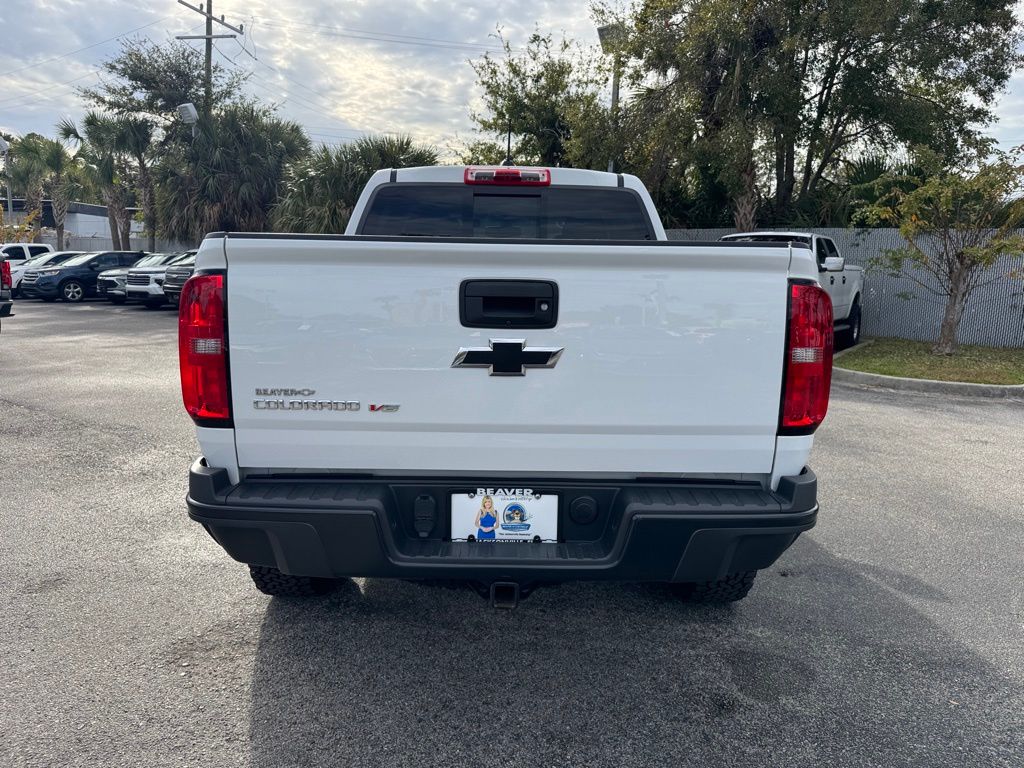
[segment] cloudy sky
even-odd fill
[[[474,77],[468,61],[497,46],[493,31],[499,24],[513,45],[521,43],[535,27],[594,45],[598,44],[587,0],[504,0],[497,2],[433,0],[214,0],[214,12],[246,27],[244,38],[217,41],[216,60],[251,74],[247,88],[255,96],[280,103],[282,113],[304,125],[314,140],[337,144],[368,132],[404,132],[444,149],[459,145],[473,134],[468,112],[476,105]],[[74,88],[99,83],[99,63],[119,51],[119,37],[143,36],[155,41],[202,32],[203,17],[171,0],[0,0],[0,25],[5,43],[0,47],[0,129],[17,134],[32,131],[49,134],[60,117],[78,118],[84,110]],[[1000,123],[992,130],[1004,146],[1024,143],[1024,75],[1017,75],[999,107]]]

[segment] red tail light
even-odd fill
[[[822,422],[827,412],[831,380],[833,347],[833,319],[831,299],[825,291],[817,285],[805,283],[791,283],[790,288],[787,339],[785,354],[783,390],[779,434],[788,435],[812,434]]]
[[[10,264],[5,258],[4,260],[0,261],[0,288],[8,288],[12,287],[12,280]]]
[[[549,186],[551,182],[551,171],[546,168],[498,166],[494,167],[476,167],[470,166],[465,169],[464,180],[466,184],[514,185],[531,186]]]
[[[179,355],[182,391],[185,408],[196,423],[202,426],[231,426],[231,415],[227,361],[226,318],[224,294],[224,276],[220,274],[200,274],[192,277],[183,285],[179,306]]]

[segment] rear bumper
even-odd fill
[[[191,467],[187,510],[233,558],[244,563],[275,567],[288,574],[323,577],[374,577],[533,581],[595,580],[682,582],[706,581],[770,566],[802,533],[816,524],[816,475],[807,468],[799,476],[783,478],[776,493],[755,486],[725,484],[554,482],[547,480],[530,483],[537,492],[559,494],[559,543],[446,542],[450,525],[447,506],[451,494],[475,487],[477,481],[425,479],[315,479],[253,478],[232,486],[224,469],[211,469],[200,459]],[[587,496],[597,509],[593,519],[574,520],[569,512],[574,499]],[[426,497],[435,514],[430,532],[420,536],[413,509],[420,500],[419,532],[425,527],[422,514]]]

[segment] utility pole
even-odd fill
[[[615,153],[618,149],[619,137],[619,94],[621,59],[621,52],[628,35],[625,25],[619,21],[598,28],[598,34],[603,53],[613,55],[611,110],[612,128],[614,149],[608,163],[608,172],[615,172]]]
[[[176,39],[183,40],[201,39],[205,40],[205,82],[203,112],[205,117],[209,118],[212,110],[212,63],[213,43],[214,39],[234,39],[237,34],[213,34],[213,26],[214,22],[233,31],[238,34],[244,34],[242,24],[236,27],[226,22],[223,15],[219,18],[214,18],[212,10],[212,0],[207,0],[205,5],[194,6],[185,0],[176,0],[182,5],[204,16],[205,20],[205,35],[178,35]]]
[[[204,103],[204,111],[208,117],[212,107],[212,74],[213,32],[212,9],[213,0],[207,0],[207,12],[205,24],[205,80]]]
[[[618,137],[619,121],[619,95],[620,73],[620,57],[617,51],[614,53],[613,64],[612,91],[611,100],[611,111],[613,132],[613,136],[617,142]],[[609,173],[614,172],[615,168],[615,160],[614,154],[610,157],[607,169]]]

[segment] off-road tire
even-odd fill
[[[292,598],[309,597],[327,594],[337,587],[339,581],[332,579],[294,576],[282,573],[277,568],[249,565],[251,577],[257,589],[267,595]]]
[[[687,602],[709,604],[724,604],[734,602],[746,597],[753,585],[757,570],[732,574],[720,580],[675,585],[675,591],[680,598]]]

